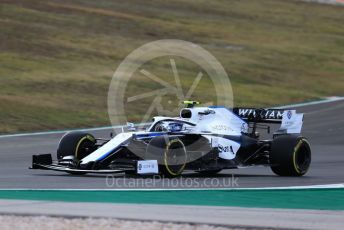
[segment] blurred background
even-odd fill
[[[294,0],[232,0],[197,1],[189,0],[167,1],[159,0],[147,1],[133,0],[129,1],[91,0],[0,0],[0,133],[8,133],[82,127],[105,126],[110,124],[107,112],[107,92],[113,74],[119,64],[131,51],[148,42],[163,39],[180,39],[198,44],[213,54],[224,66],[231,80],[235,106],[269,106],[306,101],[333,95],[344,96],[344,8],[332,5],[323,5]],[[194,64],[175,60],[186,92],[198,71]],[[166,80],[173,79],[168,59],[149,63],[149,71]],[[128,96],[146,88],[154,88],[146,78],[138,75],[127,89]],[[203,83],[198,85],[194,99],[208,100],[214,93],[207,89],[209,80],[205,75]],[[134,121],[145,107],[144,103],[142,106],[129,106]]]

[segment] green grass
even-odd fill
[[[222,63],[230,77],[234,93],[235,106],[265,106],[310,100],[330,95],[344,95],[344,11],[342,7],[305,3],[297,1],[275,0],[191,1],[187,0],[169,1],[158,0],[150,1],[67,0],[63,1],[13,0],[1,0],[0,8],[0,133],[110,125],[107,113],[107,92],[113,73],[122,60],[134,49],[148,42],[160,39],[180,39],[197,43],[210,52]],[[183,88],[185,93],[201,67],[181,59],[176,59],[177,66],[182,77]],[[144,66],[151,72],[165,80],[173,83],[172,73],[167,58],[162,58]],[[137,74],[126,92],[128,96],[160,88],[160,86]],[[215,97],[209,77],[205,76],[197,89],[193,99],[207,101]],[[148,100],[133,104],[126,104],[128,114],[134,120],[138,121],[149,105]],[[178,103],[173,95],[167,95],[164,101],[172,100],[174,104]]]

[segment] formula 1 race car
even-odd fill
[[[70,132],[64,135],[60,141],[57,151],[57,161],[53,163],[51,154],[34,155],[31,169],[39,169],[61,171],[73,174],[100,173],[161,174],[170,177],[180,176],[183,171],[190,170],[208,175],[217,173],[224,169],[231,169],[261,165],[270,167],[275,174],[282,176],[303,176],[310,167],[311,159],[311,150],[308,140],[300,135],[303,119],[303,114],[297,114],[295,110],[267,109],[239,108],[229,109],[221,106],[199,107],[195,106],[198,102],[186,101],[187,107],[181,109],[179,117],[155,117],[149,127],[142,131],[132,131],[120,133],[108,140],[102,139],[96,139],[93,135],[83,132]],[[261,140],[257,129],[265,129],[270,133],[270,126],[274,123],[280,124],[279,129],[273,133],[272,138],[268,140]]]

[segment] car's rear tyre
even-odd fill
[[[187,159],[187,154],[184,143],[177,137],[160,136],[152,139],[149,144],[146,151],[146,157],[149,156],[148,158],[154,158],[158,160],[159,166],[159,170],[164,176],[169,177],[176,177],[181,175],[186,165]]]
[[[305,137],[301,137],[290,135],[283,135],[275,138],[272,142],[271,151],[269,156],[270,160],[271,168],[274,173],[280,176],[301,176],[305,174],[308,170],[310,166],[311,160],[311,150],[310,145]]]
[[[91,153],[96,149],[96,140],[93,135],[83,132],[69,132],[62,137],[58,146],[57,153],[57,159],[60,160],[64,157],[69,156],[74,156],[74,161],[78,161],[85,157]]]

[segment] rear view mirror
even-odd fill
[[[128,131],[136,131],[135,124],[133,123],[127,122],[127,127]]]

